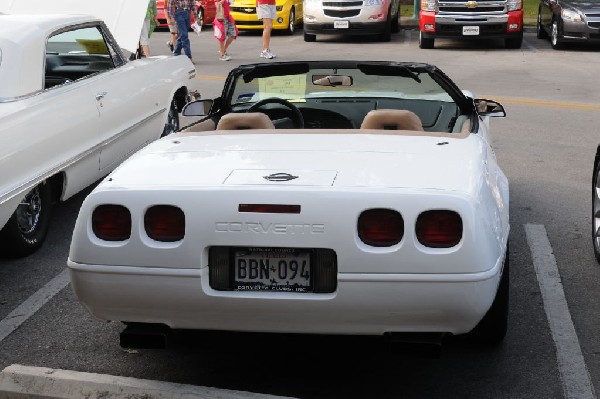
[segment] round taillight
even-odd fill
[[[461,217],[456,212],[447,210],[432,210],[421,213],[417,219],[416,226],[416,233],[418,241],[425,246],[435,248],[449,248],[455,246],[461,241],[463,232],[463,226]]]
[[[185,234],[185,216],[182,210],[178,207],[167,205],[158,205],[150,207],[146,212],[144,219],[144,224],[147,235],[154,240],[164,242],[175,242],[183,239]]]
[[[389,247],[397,244],[402,240],[404,232],[404,222],[402,216],[396,211],[388,209],[372,209],[362,212],[358,220],[358,234],[361,241],[368,245],[378,247]]]
[[[101,205],[95,208],[92,214],[92,229],[94,234],[99,238],[106,241],[123,241],[129,239],[131,235],[131,215],[129,210],[125,207],[121,205],[109,204]]]

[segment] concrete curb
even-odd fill
[[[0,399],[15,399],[21,398],[50,399],[130,399],[134,398],[153,399],[279,399],[284,397],[263,394],[172,383],[108,375],[20,365],[12,365],[5,368],[0,374]]]

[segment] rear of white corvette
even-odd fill
[[[187,329],[333,334],[380,335],[390,333],[441,333],[464,334],[474,329],[488,313],[482,340],[497,343],[505,334],[508,280],[507,259],[508,221],[508,183],[479,135],[460,138],[353,134],[304,134],[297,130],[291,134],[220,134],[163,139],[137,154],[110,175],[84,201],[76,224],[68,263],[76,296],[94,316],[103,319]]]

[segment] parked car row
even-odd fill
[[[315,41],[317,35],[328,34],[353,35],[375,35],[383,41],[389,41],[392,33],[398,32],[400,24],[400,0],[276,0],[277,15],[272,28],[292,34],[303,24],[305,42]],[[423,0],[421,4],[419,15],[419,47],[427,49],[432,49],[436,38],[460,38],[470,40],[482,38],[503,38],[507,48],[520,48],[523,40],[524,17],[522,0]],[[600,41],[600,0],[541,0],[538,8],[537,38],[550,38],[553,48],[557,49],[569,41]],[[256,0],[232,0],[231,11],[239,30],[253,30],[262,29],[262,24],[256,14]],[[215,14],[214,0],[200,0],[195,2],[201,24],[211,24]],[[165,0],[157,0],[160,26],[167,26],[164,8]]]

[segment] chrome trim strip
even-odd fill
[[[155,118],[164,112],[166,112],[166,108],[162,108],[151,115],[136,123],[118,134],[99,143],[85,151],[58,165],[53,168],[41,173],[22,184],[4,193],[0,194],[0,206],[16,196],[28,191],[38,184],[59,172],[67,168],[90,155],[94,152],[103,148],[134,130],[143,124]]]
[[[452,23],[459,24],[462,22],[472,22],[470,21],[476,22],[481,25],[508,22],[508,18],[507,14],[501,15],[479,14],[481,15],[436,15],[435,19],[436,23]],[[486,19],[486,21],[481,21],[482,17]]]

